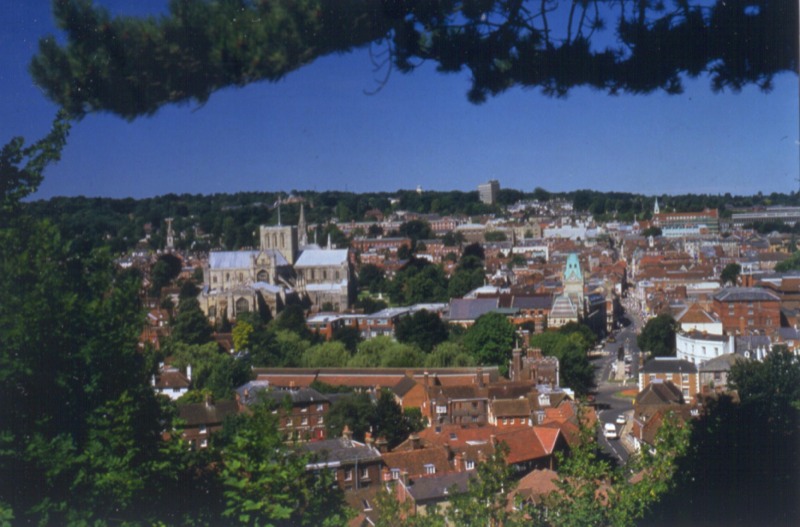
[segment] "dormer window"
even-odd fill
[[[431,464],[425,464],[424,467],[425,469],[425,473],[431,475],[436,473],[435,465]]]

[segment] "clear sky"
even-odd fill
[[[376,95],[365,95],[378,85],[366,50],[321,59],[274,84],[264,82],[217,93],[203,107],[189,105],[168,107],[152,117],[129,122],[108,114],[90,115],[74,125],[60,163],[50,168],[35,198],[76,195],[138,198],[170,193],[315,190],[384,191],[421,187],[426,190],[473,190],[488,179],[499,179],[501,187],[531,191],[537,186],[553,192],[583,189],[636,192],[645,194],[790,192],[800,187],[798,77],[782,74],[769,94],[750,86],[741,93],[712,93],[708,78],[686,82],[684,95],[611,96],[587,89],[574,89],[566,99],[551,99],[534,90],[513,89],[479,106],[468,103],[469,74],[441,75],[429,64],[406,76],[394,71],[388,83]],[[33,83],[26,69],[41,37],[57,32],[46,0],[4,0],[0,16],[0,87],[0,144],[19,134],[32,141],[46,134],[56,108]],[[100,0],[115,13],[157,13],[165,9],[167,0]]]

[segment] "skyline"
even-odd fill
[[[497,179],[502,187],[528,192],[539,186],[553,193],[581,189],[658,194],[748,194],[797,191],[800,171],[798,76],[785,73],[775,78],[773,91],[766,94],[749,85],[739,94],[713,94],[707,77],[685,81],[686,93],[674,97],[663,93],[611,96],[583,88],[572,90],[566,99],[551,99],[536,91],[515,88],[476,107],[467,101],[468,74],[437,74],[429,63],[404,76],[395,70],[377,95],[364,95],[379,86],[366,50],[326,57],[290,74],[279,83],[263,83],[216,92],[204,106],[170,106],[151,117],[128,122],[112,115],[89,115],[74,125],[60,162],[46,171],[44,181],[33,199],[75,195],[140,198],[171,193],[207,194],[246,191],[341,190],[357,192],[388,192],[405,189],[472,191],[488,179]],[[0,40],[6,50],[0,75],[5,94],[0,103],[0,142],[21,134],[29,143],[45,135],[57,109],[33,84],[26,68],[42,36],[56,33],[48,3],[14,2]],[[167,1],[154,0],[131,6],[121,0],[95,2],[110,7],[112,13],[159,13]]]

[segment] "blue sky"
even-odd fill
[[[613,96],[578,88],[565,99],[551,99],[534,90],[514,89],[479,106],[468,103],[469,74],[441,75],[429,64],[406,76],[394,71],[388,83],[375,95],[364,94],[378,86],[366,50],[349,54],[323,58],[274,84],[262,83],[215,93],[205,106],[190,105],[167,107],[154,116],[129,122],[109,114],[90,115],[74,125],[60,164],[50,168],[35,198],[78,195],[139,198],[169,193],[314,190],[387,191],[420,187],[427,190],[472,190],[487,179],[498,179],[502,187],[529,191],[537,187],[559,192],[584,188],[653,194],[787,192],[798,189],[800,170],[798,76],[784,74],[775,79],[775,90],[766,94],[751,86],[740,93],[712,94],[708,78],[687,82],[684,95]],[[57,108],[36,88],[26,70],[40,37],[56,33],[47,0],[12,0],[0,15],[0,87],[0,144],[19,134],[33,141],[46,133]],[[113,11],[141,14],[163,10],[167,0],[103,0]]]

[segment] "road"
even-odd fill
[[[598,428],[598,441],[603,451],[611,455],[623,465],[630,456],[619,439],[607,439],[602,432],[603,426],[607,423],[613,423],[618,434],[624,426],[616,423],[618,416],[624,414],[629,421],[631,417],[633,409],[631,399],[614,396],[626,387],[632,388],[636,386],[635,381],[638,377],[639,361],[639,350],[636,344],[636,337],[642,322],[636,317],[625,314],[623,318],[623,326],[612,334],[614,342],[605,342],[604,347],[604,356],[596,360],[596,393],[595,400],[597,407],[597,413],[600,424]],[[616,362],[620,347],[630,356],[631,371],[625,383],[609,382],[609,378],[612,370],[612,364]]]

